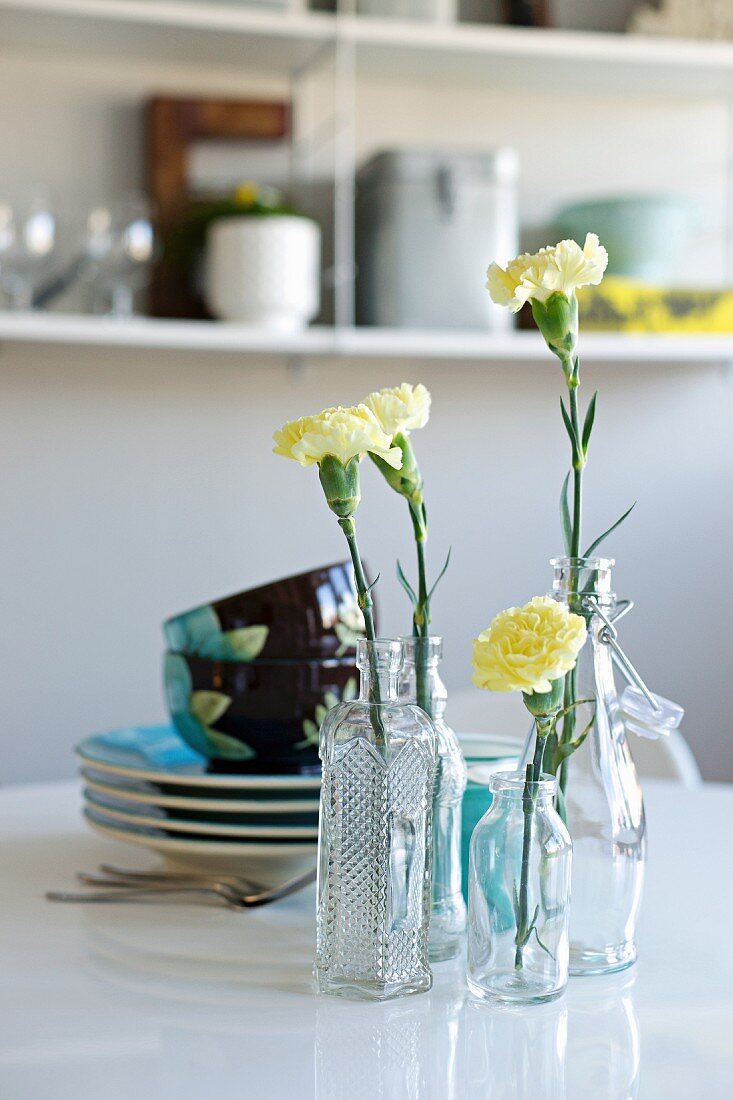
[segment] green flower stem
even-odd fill
[[[581,448],[581,437],[578,404],[579,372],[577,358],[564,365],[569,394],[570,419],[576,442],[572,449],[573,489],[573,508],[572,512],[570,556],[575,560],[581,557],[582,517],[582,480],[585,458]],[[576,716],[574,704],[576,699],[577,679],[576,668],[566,677],[564,705],[568,709],[562,723],[561,742],[565,744],[573,740],[576,726]],[[566,798],[569,770],[569,760],[567,756],[560,765],[557,775],[558,788],[557,807],[563,822],[567,824]],[[581,613],[578,606],[579,584],[579,568],[573,564],[570,571],[569,586],[569,605],[572,612]]]
[[[546,744],[555,724],[555,715],[535,717],[536,737],[533,761],[526,766],[525,783],[522,802],[524,818],[522,855],[518,899],[517,930],[515,938],[515,970],[521,970],[523,966],[523,951],[534,927],[534,921],[530,926],[529,911],[529,861],[531,842],[532,825],[536,804],[536,785],[542,773],[542,763]]]
[[[575,704],[577,693],[577,665],[566,675],[563,706],[566,711],[562,721],[561,743],[565,744],[574,740],[577,720]],[[568,826],[566,798],[569,768],[569,756],[561,762],[556,774],[558,789],[558,796],[556,800],[556,808],[564,824]]]
[[[349,549],[354,571],[359,606],[363,614],[367,641],[373,643],[376,639],[373,612],[373,600],[364,573],[357,542],[355,522],[352,516],[339,518],[338,522],[345,535]],[[379,707],[381,703],[381,696],[376,656],[372,646],[369,646],[370,686],[369,698],[372,724],[378,744],[385,744],[385,731]]]
[[[577,453],[574,448],[573,461],[573,509],[571,539],[571,556],[579,559],[581,552],[582,506],[582,477],[584,462],[582,453]],[[575,385],[570,385],[569,391],[570,413],[571,423],[575,432],[576,440],[580,440],[580,431],[578,411],[577,381]]]
[[[357,542],[355,522],[352,516],[338,519],[339,524],[345,535],[348,544],[354,572],[359,606],[363,615],[367,640],[371,642],[376,641],[373,613],[373,602],[364,573]]]
[[[427,540],[427,528],[423,503],[408,501],[412,520],[416,545],[418,572],[418,592],[413,614],[413,632],[416,638],[426,639],[426,644],[418,646],[416,652],[416,702],[432,719],[432,702],[429,686],[428,659],[428,649],[427,640],[429,636],[430,615],[429,600],[426,577],[425,556],[425,544]]]

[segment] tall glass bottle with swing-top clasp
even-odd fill
[[[433,786],[436,763],[436,734],[430,719],[419,707],[398,701],[398,677],[404,655],[399,641],[358,641],[357,664],[361,673],[360,699],[336,706],[326,717],[321,730],[320,749],[323,771],[320,808],[316,977],[320,992],[377,1000],[427,991],[433,982],[427,955],[430,908],[430,848]]]
[[[429,953],[431,961],[442,961],[455,957],[459,952],[466,928],[466,907],[461,888],[461,821],[462,801],[467,782],[467,770],[462,751],[455,733],[445,721],[447,694],[439,669],[442,652],[442,638],[434,636],[401,638],[404,649],[404,662],[400,682],[400,698],[415,704],[418,698],[417,685],[419,669],[425,678],[425,692],[437,737],[437,764],[433,797],[431,914],[430,921]]]
[[[557,806],[573,840],[572,902],[570,914],[570,974],[599,974],[624,969],[636,960],[635,928],[641,902],[646,852],[645,815],[641,788],[629,746],[614,679],[611,648],[606,640],[607,623],[618,615],[616,596],[611,587],[612,559],[553,558],[554,580],[551,595],[585,618],[589,633],[574,670],[566,675],[565,706],[575,704],[556,724],[560,741],[586,738],[557,769],[558,789]],[[533,758],[535,730],[533,726],[523,752],[523,765]],[[553,769],[548,745],[543,765],[545,772]]]

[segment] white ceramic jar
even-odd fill
[[[212,223],[207,236],[204,291],[207,306],[213,315],[224,320],[256,325],[281,331],[294,331],[302,328],[317,315],[320,304],[320,229],[312,219],[294,215],[251,215],[223,218]]]

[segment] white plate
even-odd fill
[[[232,825],[167,818],[136,809],[130,811],[107,804],[106,800],[85,789],[84,794],[87,803],[95,814],[99,814],[112,821],[139,827],[148,827],[161,830],[171,834],[187,833],[254,840],[318,840],[318,826],[269,826]]]
[[[257,791],[270,790],[319,790],[321,783],[320,775],[269,775],[218,773],[208,771],[209,762],[188,747],[170,725],[126,728],[88,737],[77,745],[75,751],[85,764],[95,770],[166,785],[225,790]]]
[[[510,759],[517,761],[521,756],[525,744],[519,739],[476,733],[458,733],[457,737],[467,763],[479,763]]]
[[[501,772],[512,772],[517,770],[517,757],[510,757],[487,761],[467,761],[467,774],[469,783],[481,786],[488,786],[491,778],[495,774]]]
[[[233,798],[229,799],[199,798],[182,795],[170,795],[161,793],[152,788],[148,792],[123,783],[116,785],[112,777],[107,781],[96,777],[94,773],[86,768],[81,768],[81,775],[87,787],[101,794],[105,794],[134,803],[178,809],[186,809],[194,811],[208,811],[217,813],[240,812],[265,815],[279,813],[317,813],[319,808],[319,798],[305,799],[264,799],[252,800]]]
[[[173,867],[182,867],[200,872],[224,872],[240,874],[264,885],[276,885],[315,866],[318,848],[316,843],[282,844],[250,843],[239,841],[195,841],[165,837],[152,830],[127,831],[94,819],[85,810],[85,816],[90,827],[97,832],[109,838],[158,852]]]

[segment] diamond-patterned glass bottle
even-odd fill
[[[335,706],[326,717],[321,730],[320,751],[323,768],[320,813],[316,977],[321,992],[379,1000],[428,990],[433,982],[428,960],[428,934],[430,907],[430,842],[433,786],[436,763],[436,736],[432,723],[421,709],[398,700],[398,678],[403,656],[399,641],[358,641],[357,664],[361,673],[360,699]]]
[[[430,961],[441,961],[455,957],[459,952],[466,925],[466,908],[461,889],[461,819],[462,801],[467,782],[466,764],[456,735],[444,720],[447,692],[438,672],[442,652],[442,638],[432,636],[427,638],[403,638],[404,662],[400,682],[400,699],[414,703],[418,701],[418,678],[423,677],[424,687],[420,694],[425,709],[433,721],[437,736],[438,756],[433,798],[433,832],[431,906],[429,952]]]

